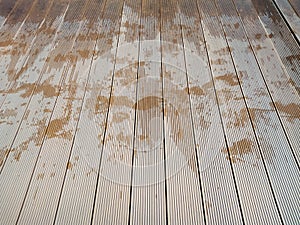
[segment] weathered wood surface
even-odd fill
[[[300,54],[300,5],[298,0],[137,0],[0,0],[0,224],[282,224],[297,224],[300,220]]]

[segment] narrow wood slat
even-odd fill
[[[6,21],[10,14],[13,10],[18,1],[19,0],[4,0],[0,1],[0,29],[1,29],[3,25]]]
[[[1,84],[3,84],[2,88],[5,90],[3,94],[0,99],[3,97],[3,103],[0,109],[0,115],[2,122],[0,125],[1,132],[1,136],[3,140],[0,144],[0,148],[3,155],[0,162],[0,169],[2,168],[7,154],[10,150],[10,146],[13,140],[21,122],[23,116],[29,99],[30,99],[31,93],[34,88],[35,84],[39,77],[39,72],[35,71],[35,67],[30,67],[21,72],[18,76],[23,76],[17,84],[14,79],[15,74],[12,70],[10,74],[3,72],[7,70],[5,68],[2,72],[8,75],[6,76],[8,80],[3,79]],[[31,26],[27,26],[26,22],[20,29],[18,37],[23,33],[24,36],[29,35],[30,37],[28,42],[31,42],[35,35],[34,31],[38,27],[39,23],[35,23],[35,25]],[[18,62],[18,57],[14,58],[13,52],[11,52],[11,56],[9,58],[12,60],[5,63],[6,65],[13,64]],[[35,4],[32,8],[30,13],[27,17],[27,19],[32,18],[36,8],[39,4]],[[31,55],[37,54],[40,52],[37,48],[37,46],[33,46],[35,51],[31,51]],[[19,44],[27,45],[27,40],[20,41]],[[41,37],[44,33],[45,29],[39,29],[39,32],[43,34],[38,36]],[[13,46],[14,44],[8,46],[16,49],[19,46]],[[12,85],[9,89],[8,86],[11,81]],[[30,32],[34,33],[32,37]],[[12,80],[10,81],[10,75],[11,75]],[[28,50],[30,52],[30,46]],[[50,2],[50,7],[52,2]]]
[[[162,92],[160,39],[160,26],[159,1],[142,1],[140,45],[139,68],[137,86],[136,115],[136,122],[133,165],[130,219],[130,224],[166,224],[165,168],[164,167],[163,123],[162,102]]]
[[[12,151],[1,174],[1,183],[4,189],[15,190],[7,193],[3,193],[0,199],[5,199],[6,204],[4,207],[8,210],[14,208],[15,210],[5,214],[5,218],[13,221],[17,219],[20,210],[22,206],[23,200],[26,195],[28,185],[32,178],[31,178],[40,149],[48,122],[56,100],[60,82],[65,73],[64,63],[59,59],[68,48],[72,46],[80,24],[77,20],[70,27],[71,21],[65,18],[67,17],[70,19],[69,13],[74,14],[74,19],[81,15],[80,10],[70,11],[66,14],[69,4],[58,2],[53,5],[55,6],[59,5],[61,12],[60,17],[49,18],[49,29],[55,33],[60,30],[63,31],[49,39],[47,31],[39,37],[43,39],[43,36],[48,37],[49,45],[44,46],[44,49],[36,60],[38,62],[47,57],[47,61],[45,65],[37,63],[34,67],[38,68],[29,74],[33,76],[38,76],[34,73],[41,73],[42,77],[38,83],[33,96],[27,109],[20,128],[12,147]],[[19,196],[12,201],[12,195],[15,195],[17,192]],[[64,18],[67,20],[62,24]],[[14,183],[18,183],[17,187]],[[58,14],[53,12],[54,15]]]
[[[274,0],[281,12],[286,20],[299,41],[300,41],[300,16],[296,13],[291,5],[288,0]]]
[[[95,206],[93,218],[93,224],[105,224],[109,221],[110,224],[120,224],[129,222],[130,191],[132,168],[133,145],[134,137],[136,89],[138,67],[139,47],[139,30],[141,5],[141,1],[135,2],[125,0],[123,7],[119,39],[117,48],[113,79],[108,116],[106,123],[107,128],[104,138],[104,143],[101,160],[99,179],[96,194]]]
[[[300,151],[296,150],[300,148],[299,138],[300,133],[295,131],[299,130],[300,123],[299,116],[300,112],[299,99],[299,93],[294,82],[286,71],[282,62],[273,46],[272,40],[268,37],[265,36],[265,30],[257,16],[251,2],[247,1],[236,1],[235,3],[238,11],[242,18],[248,38],[255,53],[266,83],[274,102],[270,102],[271,105],[275,104],[277,110],[286,132],[290,143],[294,151],[293,152],[299,166],[300,159]]]
[[[218,13],[214,2],[198,1],[203,19],[203,28],[209,56],[215,88],[217,93],[219,106],[221,111],[222,119],[230,158],[228,158],[226,149],[224,151],[225,155],[223,156],[230,160],[233,168],[244,219],[245,223],[280,223],[280,218],[276,207],[276,203],[272,194],[272,190],[268,183],[268,178],[264,166],[248,112],[244,97],[241,91],[239,82],[230,53],[230,49],[225,39],[223,30],[218,17]]]
[[[77,4],[76,13],[84,12],[84,16],[76,19],[81,24],[80,29],[76,34],[76,40],[70,49],[66,49],[64,64],[66,66],[65,74],[60,74],[65,77],[57,99],[51,116],[51,120],[47,128],[46,136],[43,142],[35,169],[33,174],[33,178],[30,184],[19,221],[21,223],[28,223],[29,220],[32,220],[32,211],[36,215],[34,218],[35,223],[53,223],[54,221],[66,171],[76,129],[82,102],[88,77],[88,73],[96,40],[96,37],[92,38],[97,26],[95,23],[97,16],[101,11],[102,7],[96,7],[90,2],[83,5]],[[42,193],[44,189],[50,189],[52,192]],[[89,52],[85,52],[88,48]]]
[[[39,30],[41,30],[53,1],[43,0],[38,0],[31,9],[29,14],[23,26],[18,30],[17,35],[11,40],[11,43],[6,50],[5,55],[9,55],[9,60],[1,61],[0,64],[5,64],[4,68],[1,65],[1,69],[0,73],[6,74],[6,80],[2,79],[0,86],[0,90],[7,90],[9,93],[9,88],[14,85],[14,84],[26,69],[25,61],[30,53],[38,34]],[[3,104],[0,99],[0,105]]]
[[[199,14],[196,1],[183,1],[180,5],[182,29],[188,79],[189,91],[193,121],[195,131],[196,145],[199,157],[199,168],[201,173],[206,219],[208,224],[242,224],[242,217],[235,185],[230,163],[224,156],[224,150],[226,146],[218,107],[207,56]]]
[[[191,118],[190,103],[187,88],[187,82],[184,57],[184,52],[182,40],[182,35],[180,23],[180,15],[178,9],[177,1],[167,1],[163,0],[161,3],[161,35],[163,90],[164,112],[164,120],[166,163],[167,201],[168,224],[179,224],[183,223],[190,224],[204,224],[203,204],[202,193],[197,162],[197,155],[195,143],[193,135],[193,127]]]
[[[240,80],[242,88],[258,141],[263,159],[265,164],[279,209],[286,223],[291,223],[290,215],[293,210],[295,215],[299,209],[299,198],[294,196],[299,196],[298,186],[300,185],[300,179],[298,167],[280,121],[276,112],[270,103],[272,100],[269,94],[253,53],[249,48],[249,43],[243,30],[242,24],[234,6],[231,1],[226,3],[218,1],[218,5],[220,9],[219,14],[225,29],[226,37],[228,41]]]
[[[104,10],[104,15],[100,14],[98,32],[100,32],[95,51],[96,56],[93,60],[92,66],[90,73],[89,83],[84,98],[83,107],[81,111],[75,138],[70,158],[67,167],[67,171],[63,189],[55,223],[66,222],[69,218],[76,223],[89,223],[92,217],[93,203],[97,179],[97,173],[101,154],[100,150],[101,136],[105,127],[105,117],[108,106],[105,102],[101,102],[102,98],[97,98],[99,90],[102,92],[101,85],[106,82],[107,87],[110,91],[110,82],[106,80],[111,79],[111,74],[113,66],[113,56],[107,53],[116,49],[116,41],[119,29],[119,17],[115,15],[121,15],[121,8],[122,4],[113,5],[113,1],[107,1]],[[71,212],[70,215],[64,215],[66,209]]]
[[[291,85],[292,83],[300,96],[300,76],[299,78],[300,70],[300,47],[287,26],[285,22],[279,13],[272,0],[263,1],[255,0],[257,1],[252,1],[253,5],[257,12],[261,22],[269,38],[271,39],[276,51],[278,54],[286,70],[288,77],[291,78]]]
[[[300,7],[299,0],[289,0],[290,3],[295,11],[298,15],[299,17],[300,15]]]
[[[12,51],[12,45],[15,37],[17,37],[20,29],[21,29],[30,13],[31,9],[34,5],[37,0],[30,0],[29,2],[25,0],[19,0],[9,16],[6,20],[4,25],[1,27],[0,34],[1,37],[0,42],[0,54],[1,52],[0,64],[0,108],[5,98],[6,88],[6,84],[10,81],[10,77],[6,72],[7,62],[10,62],[10,59]]]

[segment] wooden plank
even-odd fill
[[[25,24],[18,30],[18,35],[14,37],[9,46],[5,54],[9,56],[9,60],[0,63],[5,63],[5,67],[1,67],[1,73],[6,74],[6,79],[2,79],[2,81],[0,85],[0,89],[10,92],[11,87],[15,86],[18,79],[27,68],[25,63],[27,59],[30,54],[35,54],[30,50],[34,45],[37,35],[42,28],[46,17],[53,2],[54,1],[42,0],[38,0],[31,9],[31,11],[27,18]],[[4,98],[0,98],[0,107],[5,100],[6,96],[7,95],[3,95]]]
[[[140,42],[139,68],[137,86],[136,114],[135,131],[134,156],[133,163],[130,217],[130,224],[166,224],[166,206],[165,179],[163,133],[162,93],[161,65],[160,40],[160,26],[159,1],[151,1],[147,0],[142,2]]]
[[[168,223],[173,224],[201,224],[205,223],[205,219],[203,207],[202,191],[201,187],[195,142],[193,134],[193,126],[191,118],[190,103],[187,88],[187,80],[185,67],[184,52],[182,40],[182,35],[180,23],[180,15],[178,9],[177,1],[167,1],[163,0],[161,3],[161,36],[163,88],[164,118],[165,150],[167,193],[167,209]]]
[[[39,79],[39,73],[34,66],[27,68],[18,73],[19,78],[22,74],[22,79],[16,82],[16,73],[13,68],[11,71],[4,66],[4,70],[0,69],[7,75],[2,76],[1,88],[4,92],[0,99],[3,100],[0,110],[0,115],[1,121],[0,126],[2,131],[1,136],[3,140],[0,144],[0,148],[2,153],[0,159],[0,170],[2,167],[2,162],[5,161],[6,154],[14,138],[25,111],[28,100],[31,96],[31,92],[35,86],[35,82]],[[19,49],[18,44],[29,47],[26,51],[31,53],[31,55],[37,54],[41,51],[36,47],[40,47],[38,45],[34,46],[34,51],[29,51],[32,49],[29,46],[35,37],[35,31],[39,26],[39,22],[35,23],[30,23],[31,25],[26,26],[26,22],[19,30],[18,34],[15,39],[16,41],[20,35],[24,40],[18,40],[16,46],[14,42],[8,46],[12,51],[16,51],[17,54],[21,53],[15,48]],[[16,66],[19,60],[22,61],[18,56],[12,52],[7,56],[12,55],[8,58],[12,59],[5,62],[1,62],[9,68],[12,65]],[[42,9],[38,6],[41,4],[36,3],[31,9],[30,13],[27,17],[27,21],[32,20],[36,14],[36,9]],[[42,34],[45,29],[38,29]],[[50,1],[48,6],[51,6],[52,2]],[[24,37],[28,37],[28,42],[24,38]],[[45,7],[43,12],[47,13]],[[29,33],[34,32],[33,36]],[[43,18],[41,15],[40,22]],[[2,59],[6,59],[5,55]]]
[[[274,1],[286,20],[299,41],[300,41],[300,18],[294,10],[288,0],[274,0]]]
[[[208,52],[215,88],[217,93],[219,106],[221,111],[223,125],[228,149],[223,157],[229,159],[232,165],[235,177],[236,183],[245,223],[280,223],[280,219],[275,200],[268,182],[268,177],[260,153],[258,144],[252,126],[243,94],[240,89],[240,85],[230,53],[230,49],[227,44],[222,27],[218,18],[218,14],[214,2],[202,1],[198,1],[203,20],[202,24]],[[230,157],[226,154],[229,153]]]
[[[290,3],[295,11],[298,15],[299,17],[300,15],[300,5],[299,0],[289,0]]]
[[[16,4],[16,2],[19,0],[3,0],[1,1],[0,2],[0,29],[1,29],[3,25],[6,21],[10,14],[13,10]]]
[[[7,62],[9,62],[11,57],[12,45],[14,38],[18,36],[19,31],[22,27],[31,11],[31,9],[34,5],[37,0],[30,0],[29,2],[25,0],[19,0],[16,4],[8,18],[6,19],[5,24],[1,27],[0,34],[1,38],[0,43],[0,52],[1,56],[0,61],[0,99],[0,108],[2,104],[5,97],[5,93],[7,90],[5,89],[6,85],[5,84],[9,81],[9,77],[6,73]]]
[[[292,35],[292,33],[279,13],[277,9],[271,0],[260,2],[262,1],[256,0],[257,1],[252,1],[253,5],[257,12],[261,22],[268,36],[271,40],[286,70],[287,74],[291,79],[291,81],[300,96],[300,76],[299,78],[300,70],[300,47],[297,42]]]
[[[106,3],[103,15],[99,19],[99,30],[100,34],[96,44],[95,55],[92,64],[88,86],[86,91],[74,142],[68,165],[63,189],[55,223],[59,223],[68,219],[75,222],[81,223],[91,223],[94,204],[94,198],[97,187],[97,180],[98,172],[101,156],[102,144],[109,101],[108,102],[111,88],[111,82],[114,65],[115,53],[117,46],[122,10],[123,1],[115,5],[115,1],[109,0]],[[106,207],[106,202],[101,206]],[[65,215],[66,210],[68,210],[68,215]]]
[[[226,35],[239,78],[244,96],[259,144],[261,153],[274,193],[284,223],[288,224],[298,221],[299,217],[290,215],[297,214],[300,208],[299,190],[297,188],[300,184],[300,176],[298,167],[293,155],[292,151],[277,114],[273,107],[270,103],[272,100],[262,76],[258,65],[251,49],[249,49],[249,43],[243,29],[243,26],[232,2],[225,2],[218,1],[219,13]]]
[[[102,2],[99,2],[100,5],[96,5],[91,2],[82,4],[78,1],[74,10],[77,13],[83,11],[85,12],[83,17],[77,16],[75,21],[80,24],[79,29],[76,33],[76,38],[70,49],[64,49],[66,55],[62,56],[66,70],[60,76],[65,77],[62,83],[58,98],[56,100],[47,129],[45,138],[42,145],[39,156],[27,194],[22,211],[18,222],[26,224],[29,220],[34,220],[36,224],[45,223],[49,224],[54,222],[60,197],[66,171],[76,129],[82,102],[88,77],[88,73],[97,36],[94,35],[97,28],[97,16],[102,10]],[[44,193],[49,188],[51,192]],[[33,219],[32,213],[36,215]]]
[[[47,44],[44,48],[45,52],[41,51],[35,62],[43,61],[47,56],[46,64],[40,63],[33,64],[36,70],[33,70],[30,66],[29,71],[32,76],[37,76],[36,73],[40,73],[42,77],[37,83],[37,87],[34,88],[34,93],[24,115],[23,120],[16,136],[5,166],[1,172],[0,181],[2,189],[11,191],[1,192],[1,201],[6,203],[1,205],[1,216],[9,224],[14,223],[17,219],[25,197],[27,193],[27,188],[32,178],[32,173],[41,148],[47,125],[56,100],[61,80],[65,74],[65,68],[69,65],[61,61],[66,51],[73,46],[75,38],[80,25],[79,21],[82,9],[82,5],[75,2],[68,7],[68,2],[56,2],[53,6],[53,15],[57,14],[58,7],[61,13],[60,17],[49,18],[49,26],[40,37]],[[23,93],[28,102],[30,93],[26,93],[26,89],[17,95],[15,99],[21,98]],[[49,38],[47,33],[50,29],[55,34],[53,38]],[[30,83],[30,77],[25,77],[26,81]],[[66,9],[69,9],[68,13],[66,15]],[[43,39],[44,36],[50,39]],[[61,33],[57,33],[60,29]]]
[[[212,80],[211,73],[207,56],[207,51],[205,47],[203,34],[196,1],[189,2],[180,2],[181,20],[186,63],[188,79],[188,85],[195,132],[196,146],[199,157],[199,169],[201,173],[203,193],[206,217],[207,224],[242,224],[242,216],[231,167],[230,163],[224,156],[224,149],[226,149],[226,145],[217,101]]]
[[[136,87],[138,69],[139,49],[139,29],[141,2],[124,1],[119,39],[117,47],[116,58],[113,74],[113,79],[108,116],[106,123],[107,128],[105,133],[100,168],[93,215],[93,224],[105,224],[109,221],[110,224],[120,224],[129,222],[130,192],[132,165],[135,117]]]

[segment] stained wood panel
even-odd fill
[[[160,42],[160,24],[159,1],[150,1],[146,0],[141,2],[142,9],[141,12],[141,22],[139,50],[139,67],[137,85],[136,115],[135,130],[135,136],[133,162],[131,199],[130,210],[130,224],[166,224],[166,199],[165,186],[164,147],[163,140],[164,136],[163,129],[163,118],[162,91]]]
[[[167,205],[168,220],[170,224],[183,223],[191,223],[203,224],[205,220],[203,212],[203,200],[202,195],[201,182],[197,160],[197,154],[193,134],[193,127],[191,118],[190,103],[187,90],[187,82],[182,39],[182,35],[180,23],[180,15],[178,9],[177,1],[167,1],[161,0],[161,39],[163,88],[164,112],[164,126],[166,159]]]
[[[224,32],[220,23],[217,10],[214,2],[198,1],[200,10],[203,17],[203,30],[207,46],[214,83],[218,98],[227,144],[229,156],[225,155],[223,156],[228,159],[232,165],[236,181],[244,219],[246,223],[266,223],[269,219],[269,223],[280,222],[280,217],[277,211],[276,202],[273,195],[271,187],[265,184],[264,188],[260,188],[268,179],[262,159],[256,137],[253,131],[251,121],[245,101],[244,96],[240,88],[240,84],[230,53],[230,49],[224,37]],[[262,215],[270,214],[270,216],[264,217]],[[251,196],[251,201],[248,197]]]
[[[202,183],[205,211],[208,224],[217,224],[221,223],[232,224],[242,224],[242,216],[230,162],[224,156],[224,150],[226,147],[220,115],[209,64],[207,56],[207,51],[204,40],[197,2],[183,1],[180,3],[181,19],[185,57],[185,62],[187,70],[188,82],[188,92],[190,97],[196,147],[198,154],[199,169],[202,179]],[[226,203],[230,201],[230,206]]]

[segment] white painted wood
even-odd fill
[[[189,81],[189,90],[195,135],[196,146],[199,158],[198,159],[202,182],[206,220],[208,224],[242,224],[242,217],[235,185],[230,163],[224,156],[224,149],[226,149],[226,145],[215,92],[205,46],[202,29],[196,2],[188,2],[190,3],[180,5],[183,36],[187,73]]]
[[[252,127],[251,121],[247,112],[247,107],[245,103],[243,94],[242,94],[237,76],[224,35],[215,6],[214,2],[198,1],[203,19],[202,23],[209,57],[220,109],[231,161],[234,173],[243,214],[246,223],[256,223],[260,224],[277,223],[281,221],[277,210],[275,201],[270,186],[266,184],[268,179]],[[229,159],[225,149],[226,154],[222,157]]]

